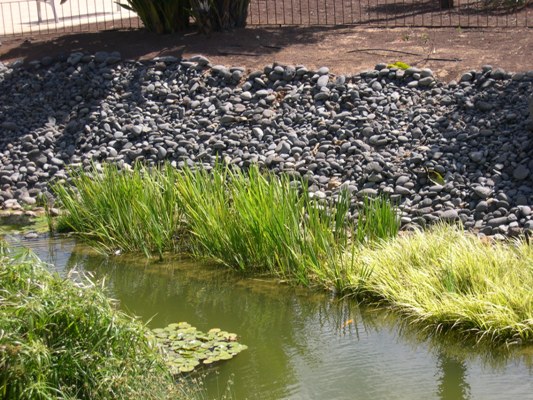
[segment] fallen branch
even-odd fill
[[[426,58],[427,61],[435,61],[452,62],[458,62],[463,61],[463,59],[457,58]]]
[[[260,54],[256,53],[237,52],[228,51],[218,50],[218,53],[221,55],[228,56],[232,55],[241,56],[260,56]]]
[[[390,49],[374,48],[371,48],[367,49],[357,49],[348,51],[347,53],[363,52],[374,51],[380,51],[396,53],[409,55],[418,56],[423,56],[422,54],[410,52],[395,50]]]

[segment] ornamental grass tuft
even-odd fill
[[[38,259],[26,250],[12,250],[0,244],[0,397],[4,399],[167,399],[186,398],[184,392],[175,384],[156,347],[147,335],[148,331],[140,322],[117,310],[101,289],[85,278],[78,279],[77,283],[49,273]]]
[[[343,290],[365,300],[382,304],[395,309],[415,323],[435,331],[455,330],[478,340],[487,339],[492,342],[519,343],[533,341],[533,246],[523,241],[512,243],[499,243],[483,241],[472,234],[465,233],[460,226],[438,225],[426,231],[407,234],[390,241],[380,243],[373,247],[357,247],[352,254],[346,255]]]

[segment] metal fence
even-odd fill
[[[455,0],[452,8],[444,9],[440,0],[252,0],[249,10],[249,24],[254,25],[341,25],[367,24],[381,26],[402,27],[533,27],[533,1],[527,0],[506,0]],[[442,0],[446,3],[451,3],[451,0]]]
[[[111,29],[119,29],[138,28],[142,26],[136,14],[117,5],[114,0],[67,0],[64,4],[60,4],[60,0],[0,0],[0,36],[21,36],[57,33],[84,32],[92,32]]]
[[[453,0],[252,0],[248,12],[248,24],[255,26],[274,26],[297,25],[308,26],[363,25],[400,27],[533,27],[533,0],[455,0],[452,8],[444,9],[440,3]],[[117,5],[115,0],[69,0],[60,5],[58,0],[0,0],[0,36],[18,36],[117,29],[140,28],[142,24],[135,14]]]

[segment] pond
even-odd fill
[[[425,399],[484,399],[531,398],[533,391],[533,348],[529,347],[510,352],[473,349],[470,345],[451,340],[421,337],[387,312],[366,309],[351,301],[336,298],[327,293],[291,287],[266,278],[247,278],[222,268],[181,260],[163,263],[128,257],[102,257],[72,239],[42,237],[34,240],[17,239],[20,244],[32,248],[44,261],[53,264],[52,268],[63,274],[74,267],[78,270],[91,272],[98,279],[103,278],[111,296],[119,300],[121,308],[140,317],[152,327],[163,327],[173,322],[186,321],[204,331],[214,327],[237,333],[248,349],[231,360],[204,370],[206,398],[217,399],[226,394],[235,399]]]

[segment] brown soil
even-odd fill
[[[527,28],[507,29],[403,28],[323,27],[300,27],[256,28],[252,27],[225,33],[217,33],[207,37],[192,32],[184,34],[159,36],[139,30],[42,36],[37,38],[17,39],[4,39],[0,47],[0,61],[4,62],[19,59],[26,61],[38,60],[47,55],[69,54],[74,51],[94,52],[99,51],[119,51],[125,59],[144,59],[165,55],[188,57],[197,54],[205,54],[213,63],[231,66],[243,66],[253,70],[275,62],[294,65],[303,64],[312,69],[327,65],[334,74],[353,74],[373,67],[376,63],[401,61],[414,66],[431,68],[439,79],[446,81],[458,78],[463,72],[489,64],[511,71],[533,70],[533,31]]]

